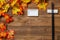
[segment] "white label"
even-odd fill
[[[52,9],[47,9],[47,13],[52,13]],[[58,9],[54,9],[53,12],[54,13],[58,13]]]
[[[38,16],[38,9],[28,9],[27,12],[27,16]]]

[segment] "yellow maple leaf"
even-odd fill
[[[7,4],[3,6],[3,10],[4,8],[3,12],[7,12],[10,6],[11,5]]]
[[[17,13],[21,10],[16,7],[13,7],[12,12],[12,14],[17,15],[19,14]]]
[[[49,3],[39,3],[38,6],[39,9],[44,9],[45,11],[48,4]]]

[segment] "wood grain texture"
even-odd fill
[[[52,21],[51,14],[46,13],[46,11],[40,10],[39,11],[39,16],[37,17],[28,17],[27,14],[27,10],[24,10],[24,15],[22,16],[17,16],[15,15],[13,16],[14,22],[8,24],[8,31],[10,29],[14,29],[15,31],[15,40],[52,40],[52,24],[50,23],[52,23],[51,19]],[[51,2],[54,2],[55,6],[55,8],[59,10],[59,13],[57,14],[55,14],[55,40],[60,40],[60,8],[58,7],[60,7],[59,3],[60,5],[60,0],[49,0],[48,4],[49,3],[50,4],[46,7],[48,8],[46,9],[51,8]],[[32,3],[28,5],[28,8],[33,9],[37,9],[37,6],[33,3]],[[0,21],[5,21],[3,19],[3,17]]]

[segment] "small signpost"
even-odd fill
[[[57,14],[58,13],[58,9],[54,9],[54,3],[52,1],[51,6],[52,9],[47,9],[47,13],[52,14],[52,40],[55,40],[55,30],[54,19],[54,14]]]
[[[54,19],[54,4],[53,2],[51,6],[52,8],[52,40],[55,40],[55,30]]]

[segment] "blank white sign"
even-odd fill
[[[47,13],[52,13],[52,9],[47,9]],[[58,13],[58,9],[54,9],[53,11],[54,13]]]
[[[38,9],[28,9],[27,12],[27,16],[38,16]]]

